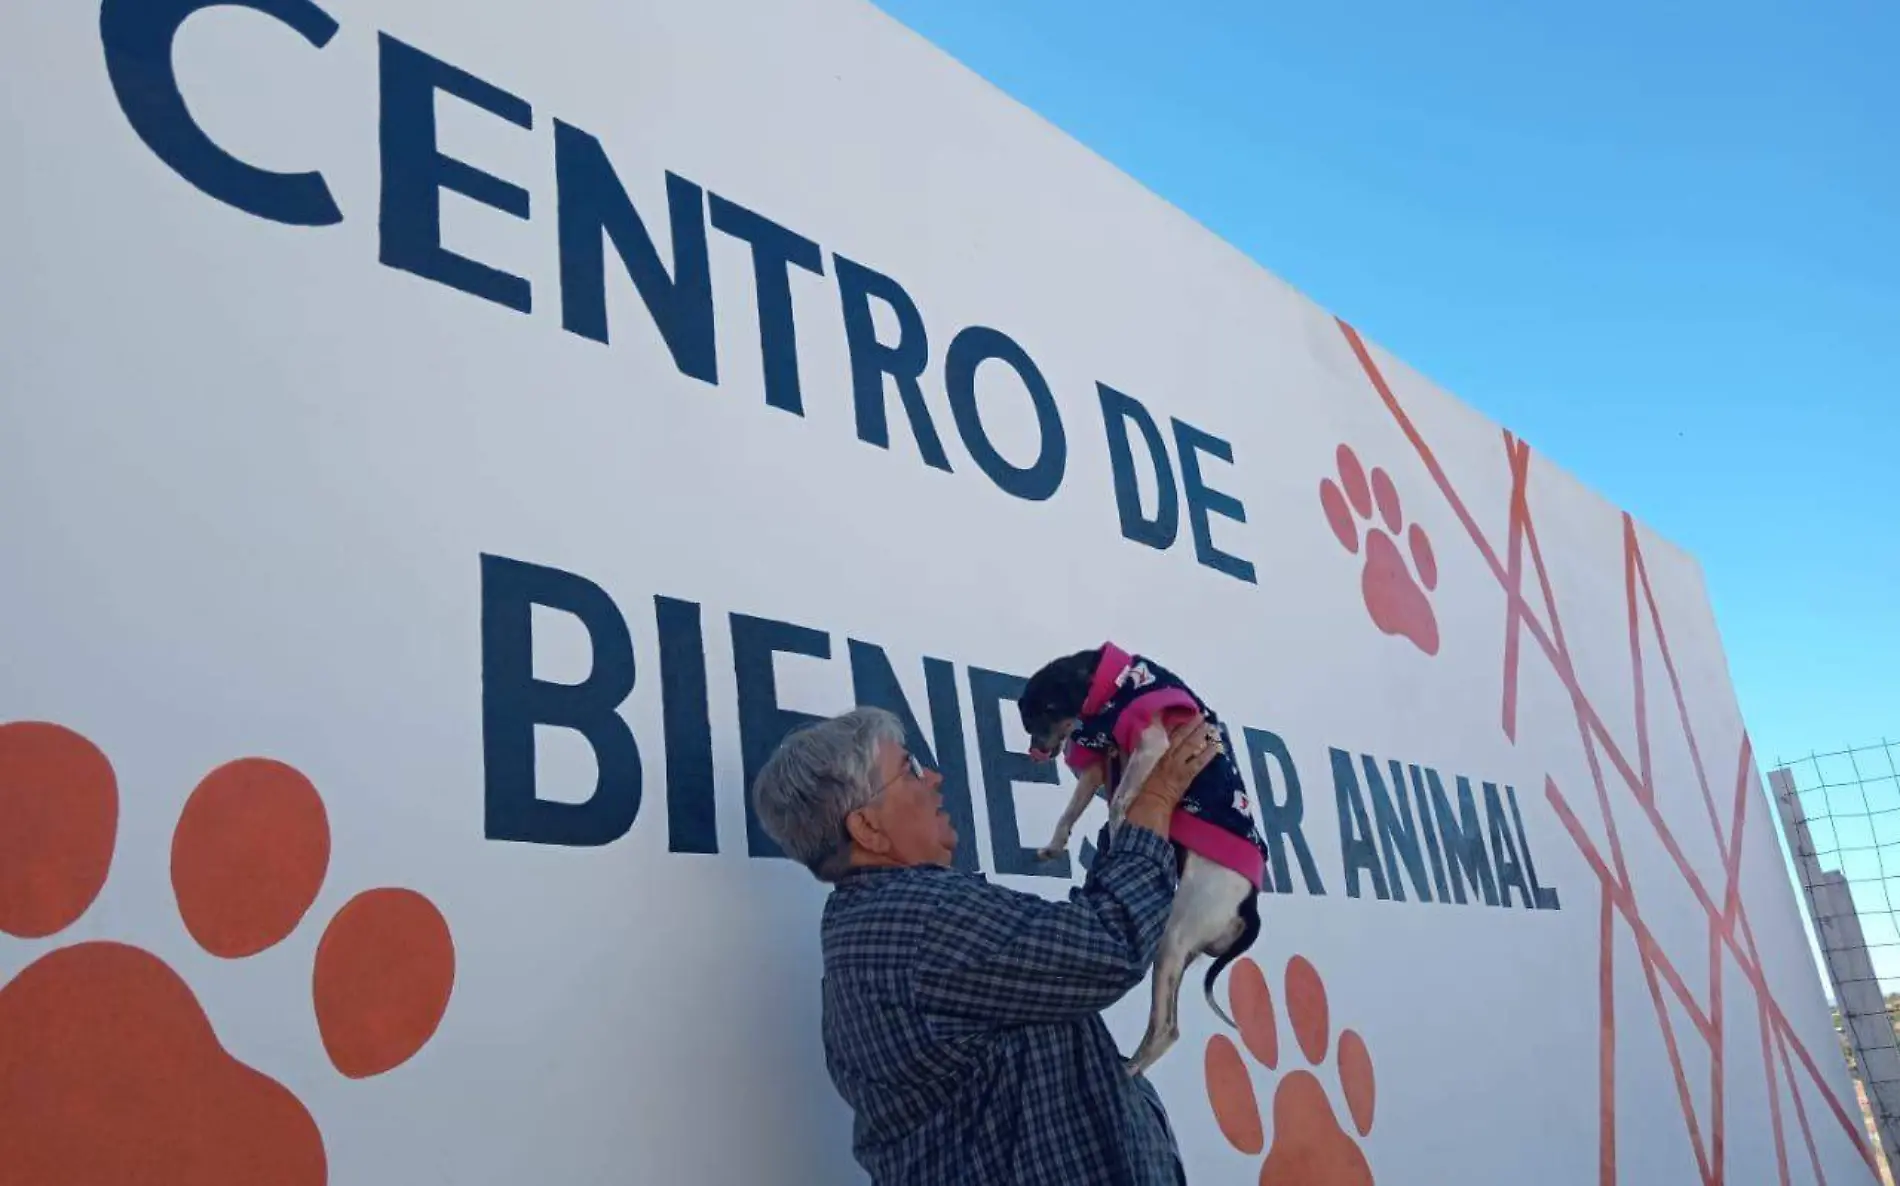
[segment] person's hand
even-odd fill
[[[1126,814],[1126,822],[1157,832],[1165,838],[1169,833],[1169,820],[1193,779],[1225,749],[1218,731],[1199,713],[1170,729],[1170,745],[1141,786]]]

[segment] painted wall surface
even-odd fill
[[[1307,1145],[1334,1181],[1508,1183],[1860,1182],[1867,1155],[1695,562],[865,3],[362,0],[20,0],[0,7],[0,640],[0,1146],[31,1182],[111,1182],[191,1168],[197,1182],[806,1183],[861,1180],[818,1044],[817,884],[751,826],[742,788],[788,725],[865,700],[904,709],[951,793],[969,862],[1007,884],[1053,897],[1080,877],[1085,817],[1071,861],[1034,861],[1067,793],[1028,760],[1009,700],[1022,677],[1056,654],[1114,639],[1181,672],[1231,725],[1277,851],[1263,937],[1226,986],[1246,1026],[1233,1033],[1189,990],[1181,1042],[1156,1070],[1196,1183],[1270,1181]],[[1142,990],[1109,1014],[1126,1050],[1146,1020]]]

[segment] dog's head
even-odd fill
[[[1053,759],[1076,727],[1097,667],[1101,660],[1101,648],[1094,648],[1053,660],[1031,676],[1017,702],[1023,725],[1030,738],[1030,756],[1039,761]]]

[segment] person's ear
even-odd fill
[[[889,837],[870,817],[869,808],[860,808],[850,813],[846,820],[847,830],[855,844],[863,850],[881,855],[887,854],[892,846]]]

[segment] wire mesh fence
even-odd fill
[[[1886,993],[1900,994],[1900,744],[1884,741],[1878,744],[1819,754],[1777,764],[1787,771],[1814,844],[1814,853],[1823,871],[1839,873],[1845,881],[1862,930],[1872,973]]]
[[[1892,1159],[1900,1129],[1900,743],[1882,742],[1777,763],[1768,775],[1791,849],[1792,871],[1800,887],[1835,1003],[1836,1026],[1869,1126],[1887,1161]]]

